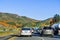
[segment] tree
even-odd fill
[[[53,19],[53,23],[55,23],[59,22],[60,19],[60,15],[56,14],[57,15],[54,15]]]
[[[51,18],[49,24],[50,22],[50,26],[54,25],[53,24],[53,18]]]

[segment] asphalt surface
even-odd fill
[[[4,36],[0,36],[0,40],[8,40],[8,39],[13,37],[17,35],[9,34],[11,35]]]
[[[44,37],[32,36],[34,37],[17,37],[13,40],[60,40],[60,38],[56,38]]]
[[[39,37],[39,36],[32,36],[32,37],[20,37],[16,35],[11,34],[11,35],[4,36],[2,37],[0,36],[0,40],[7,40],[13,37],[15,37],[14,40],[60,40],[60,36],[54,36],[54,37]],[[15,37],[16,36],[16,37]]]

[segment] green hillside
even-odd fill
[[[36,19],[29,18],[25,16],[20,16],[15,14],[7,13],[1,13],[0,11],[0,21],[3,21],[8,24],[20,26],[36,26],[35,22],[36,23],[37,22],[41,22],[38,20],[34,20]]]
[[[11,25],[12,25],[13,28],[13,26],[18,27],[38,27],[50,25],[50,21],[54,18],[49,18],[45,20],[37,20],[30,18],[29,18],[25,16],[21,16],[14,14],[10,13],[6,13],[0,12],[0,24],[2,24],[6,26]],[[60,19],[59,18],[59,20],[60,20]]]

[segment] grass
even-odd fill
[[[14,34],[14,32],[0,32],[0,36],[5,36],[10,34]]]
[[[17,30],[13,29],[15,31],[6,31],[2,32],[4,31],[0,32],[0,36],[5,36],[11,34],[18,34],[20,30],[21,29],[16,28],[16,29]]]

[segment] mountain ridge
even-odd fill
[[[0,11],[0,21],[9,22],[13,22],[17,24],[17,22],[22,23],[24,22],[27,23],[32,21],[37,22],[39,20],[36,20],[29,18],[25,16],[19,16],[15,14],[5,13],[1,13]]]
[[[29,18],[25,16],[20,16],[16,14],[8,13],[6,13],[0,12],[0,21],[1,23],[0,24],[2,24],[2,22],[6,24],[3,24],[4,26],[11,25],[15,27],[24,27],[28,26],[29,27],[33,27],[37,26],[38,27],[39,25],[39,28],[42,24],[42,26],[46,25],[49,25],[49,22],[47,21],[51,21],[49,20],[53,18],[48,18],[48,19],[41,21],[43,20],[37,20],[30,18]],[[43,25],[43,24],[44,24],[45,25]]]

